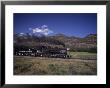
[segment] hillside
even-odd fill
[[[97,35],[95,34],[90,34],[86,36],[83,38],[81,38],[73,36],[67,36],[63,34],[58,34],[50,36],[36,35],[27,33],[25,34],[17,33],[19,34],[14,34],[14,45],[17,46],[28,46],[33,47],[40,46],[53,47],[64,48],[62,47],[70,48],[70,50],[85,49],[95,48],[96,50],[97,46]]]

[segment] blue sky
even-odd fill
[[[49,35],[62,33],[68,36],[84,37],[89,34],[96,34],[97,32],[97,14],[95,13],[14,13],[14,32],[17,33],[31,33],[36,32],[34,33],[40,32],[45,33],[45,31],[46,31],[46,35]],[[45,28],[46,30],[44,30]]]

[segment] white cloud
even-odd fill
[[[46,25],[44,25],[40,27],[43,28],[41,29],[48,28],[48,26]]]
[[[20,33],[22,35],[25,33]]]
[[[48,35],[52,33],[53,33],[53,31],[49,29],[47,25],[43,25],[40,27],[36,27],[38,28],[31,29],[33,33],[39,33],[44,35]],[[30,29],[29,28],[29,30],[30,30]]]

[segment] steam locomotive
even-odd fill
[[[37,47],[35,48],[14,48],[14,55],[19,56],[28,56],[41,57],[48,57],[48,58],[50,57],[53,58],[51,57],[56,58],[70,58],[70,57],[67,53],[67,49],[65,48],[49,48],[41,47]]]

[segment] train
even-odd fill
[[[40,47],[42,48],[38,47],[40,48],[37,47],[35,48],[14,48],[14,55],[19,56],[28,56],[41,57],[55,58],[70,58],[71,56],[67,54],[67,49],[65,48],[50,48]]]

